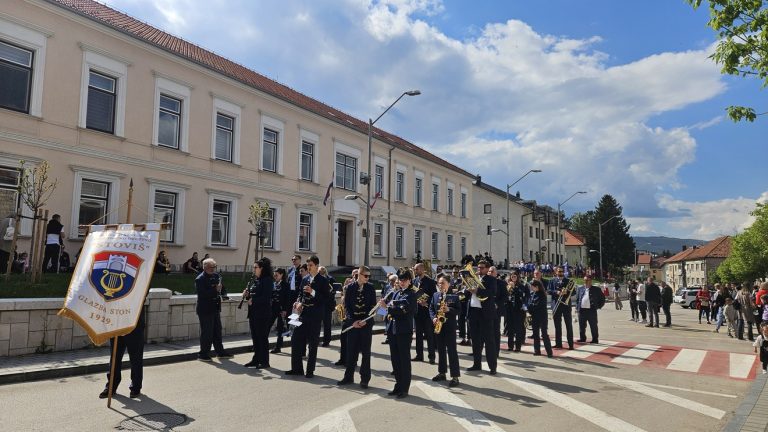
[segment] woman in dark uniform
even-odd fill
[[[253,276],[243,293],[248,302],[248,319],[253,343],[254,353],[252,360],[244,365],[246,367],[269,368],[269,343],[268,339],[271,319],[272,294],[274,282],[271,261],[265,257],[253,264]]]

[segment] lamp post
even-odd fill
[[[505,258],[507,267],[510,263],[509,259],[510,241],[510,236],[509,232],[512,231],[509,229],[510,219],[510,189],[516,184],[524,178],[531,173],[539,173],[542,171],[539,169],[531,169],[513,183],[506,186],[506,206],[506,220],[505,224],[507,224],[506,239],[506,254]],[[521,222],[522,224],[522,217]],[[522,248],[521,253],[522,255]]]
[[[369,267],[370,247],[370,205],[367,204],[371,199],[371,179],[372,157],[372,134],[373,125],[383,116],[401,99],[405,96],[416,96],[422,93],[418,90],[412,90],[404,92],[374,120],[369,119],[368,126],[368,170],[366,211],[366,227],[364,253],[364,265]]]
[[[599,254],[600,272],[600,276],[601,280],[603,279],[603,275],[602,254],[602,226],[604,225],[615,218],[619,215],[615,215],[613,216],[607,220],[599,224]]]
[[[561,206],[563,205],[577,194],[586,194],[586,191],[577,191],[561,203],[558,203],[557,218],[557,222],[556,255],[556,260],[558,265],[560,265],[560,258],[559,249],[561,241],[560,240],[562,237],[560,229],[561,210]]]

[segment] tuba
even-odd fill
[[[478,289],[483,288],[482,280],[478,277],[473,268],[471,263],[468,263],[464,269],[460,271],[460,277],[464,286],[466,291],[474,294]],[[481,302],[486,300],[489,297],[477,297]]]

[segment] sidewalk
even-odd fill
[[[101,347],[70,351],[0,358],[0,385],[27,381],[40,380],[70,376],[106,372],[109,368],[110,351],[108,343]],[[199,349],[199,339],[158,344],[146,344],[144,352],[144,366],[196,360]],[[250,335],[224,337],[223,343],[226,350],[233,354],[251,352],[252,343]],[[378,322],[373,329],[374,334],[384,333],[384,325]],[[341,329],[337,327],[332,330],[332,340],[338,340]],[[130,368],[127,354],[124,358],[124,368]],[[276,342],[277,338],[274,336],[269,338],[271,348]],[[283,347],[290,346],[290,338],[284,338]]]
[[[759,373],[755,379],[750,389],[730,420],[724,427],[723,432],[761,432],[768,431],[768,374]]]

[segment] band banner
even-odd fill
[[[100,345],[112,338],[130,333],[136,326],[145,300],[158,252],[160,224],[147,224],[144,231],[136,230],[134,224],[118,225],[117,230],[105,230],[105,226],[92,226],[89,234],[86,238],[70,283],[63,307],[58,314],[74,320],[83,327],[94,344]]]

